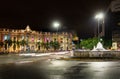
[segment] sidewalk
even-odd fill
[[[55,52],[43,53],[27,53],[17,54],[20,56],[42,56],[55,55],[60,55],[69,53],[71,51],[65,51],[63,52]]]

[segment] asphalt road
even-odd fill
[[[29,57],[28,58],[12,56],[14,57],[12,59],[11,56],[3,56],[3,61],[1,61],[0,66],[0,79],[120,79],[120,63],[119,61],[113,62],[109,61],[101,62],[87,62],[71,60],[57,60],[56,58],[62,57],[62,54],[61,56],[55,55],[53,55],[49,57],[38,57],[38,60],[34,62],[31,61],[37,58],[33,58]],[[15,62],[9,63],[1,63],[5,61],[5,59],[7,59],[11,61],[13,60]],[[2,59],[1,57],[0,59]]]

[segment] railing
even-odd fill
[[[112,58],[116,57],[118,57],[116,58],[120,57],[120,51],[73,51],[73,57],[114,57]]]

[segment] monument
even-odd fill
[[[96,48],[94,45],[94,49],[93,47],[92,51],[107,51],[103,46],[101,42],[98,42]]]

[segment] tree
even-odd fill
[[[84,47],[86,49],[91,49],[95,46],[96,46],[98,42],[98,38],[91,38],[83,40],[80,42],[80,46],[83,48]]]
[[[107,48],[111,48],[112,44],[112,40],[106,39],[104,39],[104,47]]]
[[[51,40],[49,44],[50,48],[54,48],[53,47],[54,42],[52,41]]]
[[[4,45],[3,42],[0,42],[0,47],[2,47]]]
[[[41,42],[37,42],[38,50],[40,50]]]
[[[20,48],[20,41],[16,40],[18,41],[16,43],[18,48]]]
[[[53,43],[53,47],[55,51],[56,50],[60,48],[60,45],[58,41],[54,41]]]
[[[50,47],[50,43],[47,41],[46,43],[42,42],[41,41],[41,46],[45,48],[47,51]]]
[[[0,51],[3,46],[5,44],[2,42],[0,42]]]
[[[9,52],[9,49],[12,45],[12,40],[10,38],[8,41],[7,39],[8,50]]]
[[[55,40],[54,42],[52,41],[50,41],[49,46],[50,48],[54,48],[54,50],[56,50],[60,48],[60,46],[59,42]]]
[[[8,47],[10,47],[12,46],[12,40],[10,38],[8,41],[7,39]]]
[[[15,52],[16,48],[16,40],[14,38],[13,43],[13,49]]]
[[[20,41],[20,45],[25,46],[27,44],[25,40],[21,40],[23,41]]]
[[[7,50],[7,45],[8,41],[6,40],[5,39],[4,44],[5,50]]]
[[[44,47],[45,47],[45,43],[43,42],[41,42],[41,46]]]
[[[23,49],[25,45],[27,45],[26,41],[24,39],[20,41],[20,45],[21,45]]]
[[[5,48],[5,50],[8,50],[9,52],[9,49],[12,45],[12,40],[10,39],[6,40],[4,40],[3,44]]]
[[[50,46],[50,43],[47,41],[47,42],[43,44],[45,44],[45,48],[48,50]]]

